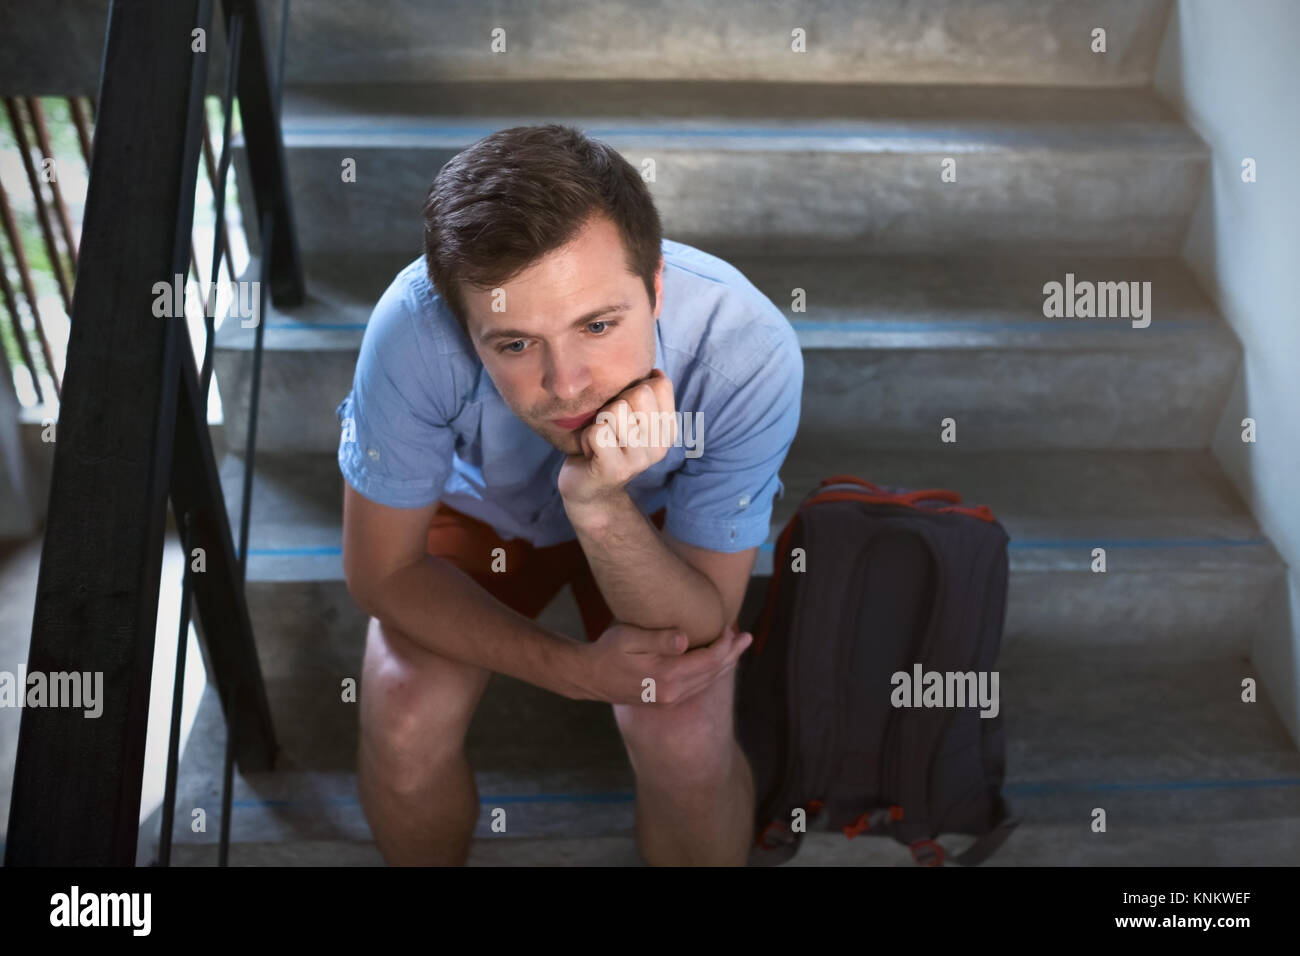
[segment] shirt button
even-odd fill
[[[743,495],[738,502],[739,507],[743,509],[748,507],[751,502],[751,497],[748,495]]]
[[[372,447],[367,450],[368,457],[372,460],[378,460],[380,457],[380,452]]]

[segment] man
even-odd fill
[[[438,173],[425,203],[425,251],[390,284],[368,322],[351,392],[335,410],[343,429],[338,461],[345,477],[343,569],[352,598],[370,614],[362,681],[358,779],[364,811],[388,863],[464,863],[478,815],[477,793],[463,747],[466,730],[491,672],[505,673],[570,698],[610,701],[636,775],[638,846],[650,864],[744,864],[750,843],[754,797],[751,771],[733,733],[734,669],[751,636],[736,633],[735,622],[758,548],[768,536],[773,497],[784,491],[777,475],[797,427],[803,368],[796,337],[780,311],[728,263],[664,237],[644,181],[620,155],[568,126],[504,129],[461,152]],[[567,582],[580,605],[587,642],[545,630],[532,620]]]

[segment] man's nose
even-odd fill
[[[580,353],[559,351],[552,348],[549,352],[544,373],[543,387],[562,401],[570,401],[580,395],[591,386],[592,380],[589,367],[586,360]]]

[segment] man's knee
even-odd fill
[[[379,763],[386,776],[394,777],[394,785],[415,781],[443,761],[460,756],[468,728],[491,672],[430,652],[402,632],[373,618],[369,620],[360,696],[361,745],[363,758]]]
[[[614,705],[615,718],[637,774],[648,773],[678,785],[710,781],[727,772],[736,743],[733,711],[734,693],[734,674],[723,676],[705,689],[682,701],[669,705],[646,703]]]

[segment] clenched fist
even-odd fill
[[[627,388],[597,413],[595,420],[581,434],[582,453],[567,457],[558,476],[558,488],[567,508],[588,508],[616,494],[631,480],[663,459],[677,439],[677,425],[673,386],[662,370],[655,368],[647,378]]]

